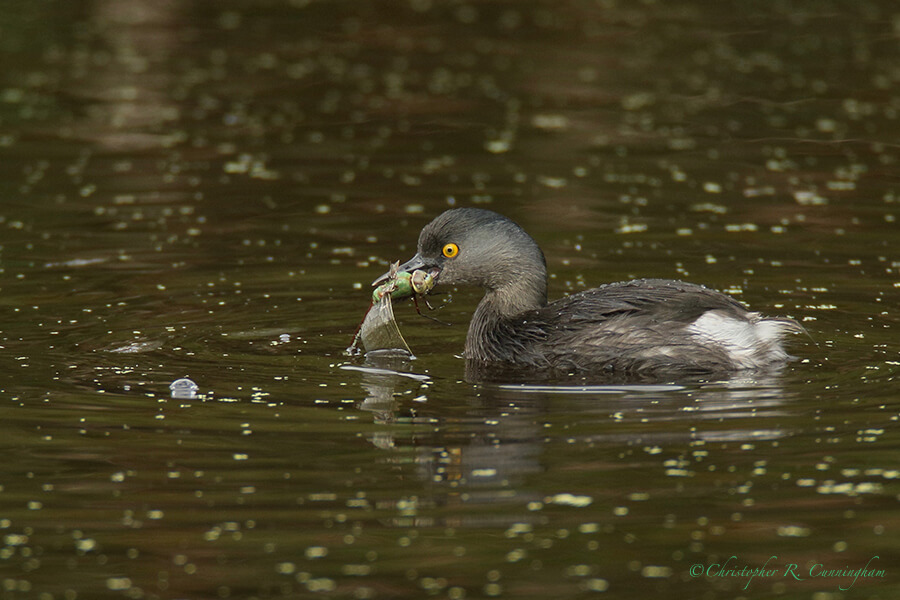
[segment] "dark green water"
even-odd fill
[[[900,10],[894,2],[322,2],[8,1],[0,15],[0,394],[0,598],[143,598],[803,598],[829,600],[900,597],[900,420],[898,317],[900,247]],[[799,358],[778,375],[697,384],[595,388],[468,384],[459,357],[477,292],[456,289],[435,299],[446,328],[397,306],[401,327],[418,358],[395,373],[373,372],[342,355],[368,303],[369,284],[391,261],[411,257],[420,227],[450,205],[501,210],[531,232],[548,255],[552,296],[631,277],[680,277],[727,291],[766,314],[793,316],[811,333],[790,347]],[[184,376],[199,384],[199,398],[173,399],[168,384]]]

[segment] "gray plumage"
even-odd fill
[[[794,320],[763,318],[729,296],[695,284],[663,279],[643,279],[604,285],[548,303],[546,263],[540,248],[524,230],[502,215],[483,209],[466,208],[444,211],[420,232],[417,255],[400,270],[427,269],[435,276],[438,285],[477,285],[487,292],[473,315],[466,339],[465,357],[479,371],[491,365],[520,367],[554,372],[609,373],[664,377],[703,374],[773,366],[789,359],[780,342],[784,333],[803,330]],[[441,254],[445,244],[456,243],[460,252],[450,259]]]

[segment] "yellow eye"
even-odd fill
[[[456,256],[459,252],[459,247],[454,243],[448,243],[443,247],[442,252],[444,256],[448,258],[452,258]]]

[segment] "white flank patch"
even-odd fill
[[[747,320],[738,319],[718,311],[707,311],[688,327],[689,332],[708,341],[714,342],[723,347],[737,368],[757,368],[772,362],[786,359],[787,355],[781,347],[780,338],[786,327],[785,323],[774,320],[761,319],[757,313],[748,313]]]

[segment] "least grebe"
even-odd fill
[[[726,295],[699,285],[666,279],[645,279],[607,284],[547,303],[547,263],[537,243],[515,222],[493,211],[474,208],[457,208],[442,213],[420,231],[416,256],[399,267],[401,271],[426,270],[434,276],[437,285],[475,285],[487,290],[471,320],[465,346],[465,359],[484,365],[502,365],[563,372],[610,373],[657,376],[699,374],[770,367],[785,362],[789,357],[780,344],[783,334],[803,329],[792,319],[765,318]]]

